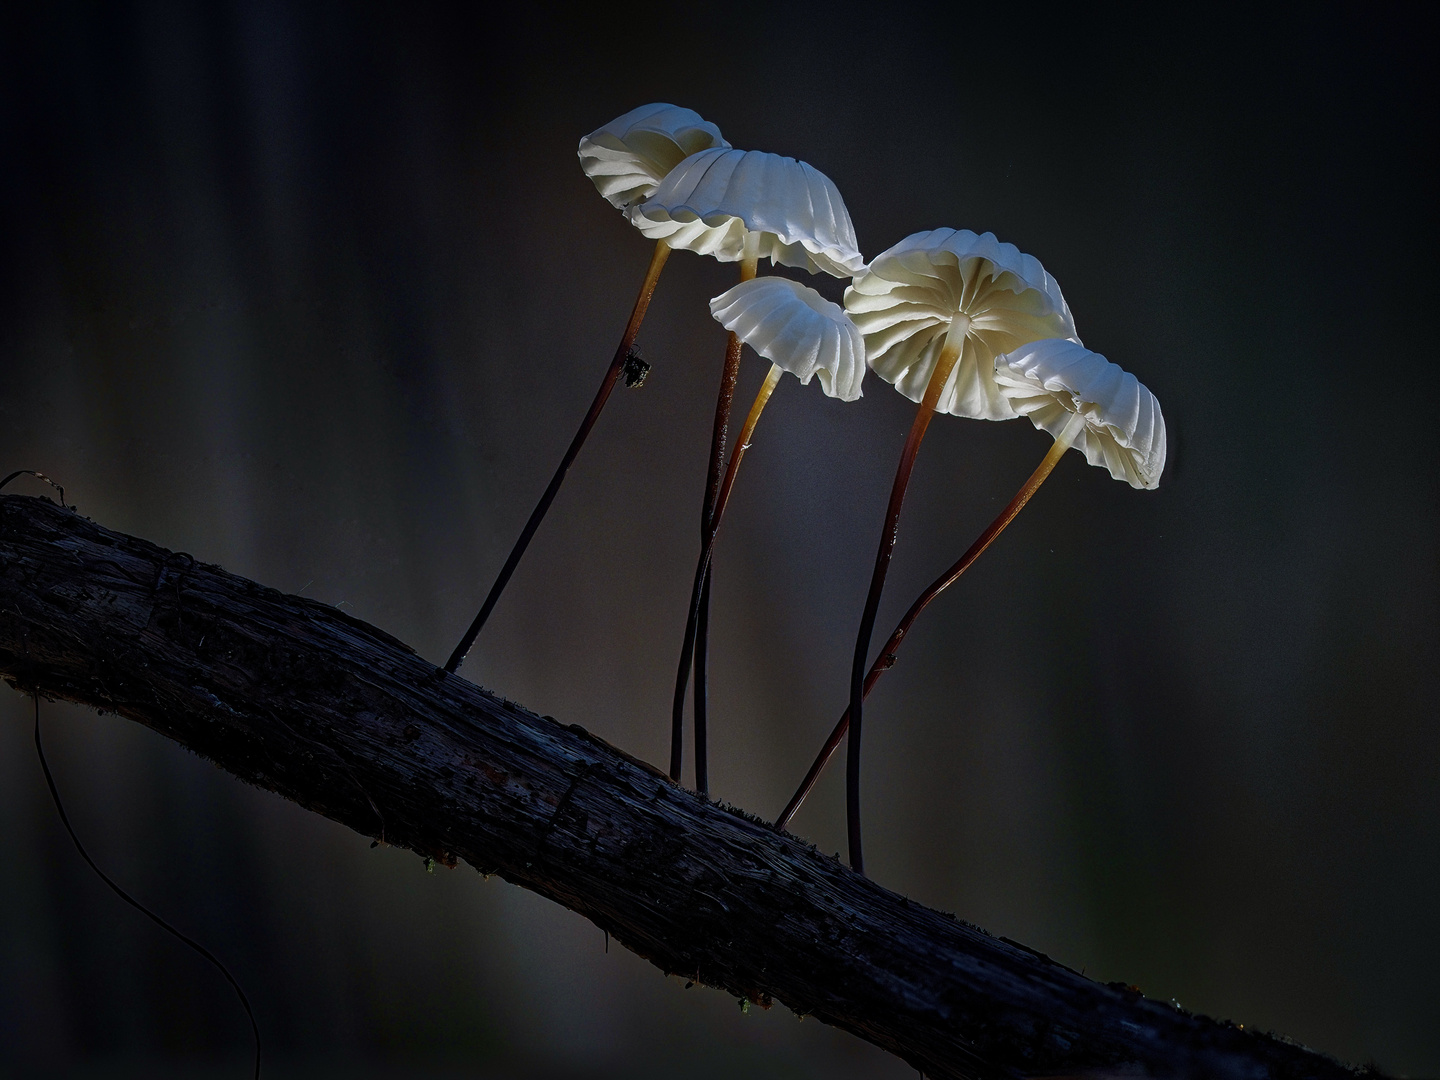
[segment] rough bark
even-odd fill
[[[577,911],[661,969],[767,1006],[772,1000],[863,1037],[935,1078],[1091,1074],[1247,1077],[1353,1077],[1361,1072],[1284,1039],[1187,1013],[1117,984],[1100,985],[1036,952],[898,896],[751,816],[705,801],[584,730],[538,716],[424,660],[399,641],[322,603],[286,594],[98,525],[46,499],[0,495],[0,673],[15,689],[84,703],[147,725],[249,782],[373,837],[451,864],[459,858]]]

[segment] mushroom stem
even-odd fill
[[[738,336],[731,331],[728,337],[721,382],[717,398],[705,495],[701,516],[701,548],[707,544],[713,528],[714,510],[721,481],[730,412],[739,369],[742,344]],[[708,628],[712,575],[707,571],[701,598],[696,635],[693,647],[695,756],[696,792],[708,797],[707,717],[708,713]],[[746,236],[739,274],[740,283],[751,280],[757,275],[760,233],[752,231]]]
[[[886,575],[898,534],[898,525],[905,492],[917,453],[944,387],[961,356],[971,320],[962,313],[957,313],[952,320],[903,449],[889,501],[886,518],[856,642],[851,674],[849,714],[851,718],[847,760],[847,825],[850,865],[858,873],[864,874],[859,800],[860,758],[865,664]]]
[[[679,782],[682,764],[684,703],[704,593],[718,530],[744,456],[749,447],[753,431],[784,370],[778,365],[773,363],[754,400],[741,431],[716,497],[711,520],[711,526],[697,565],[688,612],[672,707],[672,743],[670,773],[671,780]]]
[[[922,611],[942,592],[957,580],[995,540],[1026,504],[1053,470],[1083,427],[1083,420],[1077,413],[1067,424],[1040,464],[1010,502],[957,562],[925,589],[904,615],[869,670],[863,686],[863,695],[866,699],[884,672],[895,664],[899,646]],[[849,729],[850,713],[848,708],[833,729],[802,783],[774,824],[776,831],[784,831],[809,794]]]
[[[618,348],[586,415],[548,485],[507,558],[480,610],[446,663],[444,671],[456,672],[494,608],[559,490],[567,473],[599,417],[626,363],[645,315],[662,269],[671,250],[664,239],[658,241],[633,309]]]

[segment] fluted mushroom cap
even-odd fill
[[[859,331],[840,306],[821,297],[816,291],[786,278],[766,276],[741,283],[709,301],[713,317],[762,356],[796,376],[804,386],[816,375],[826,395],[851,402],[863,395],[861,386],[866,368],[864,342]]]
[[[687,156],[712,147],[728,148],[730,144],[723,138],[717,126],[704,120],[692,110],[664,103],[652,103],[630,111],[580,139],[578,153],[583,171],[595,184],[601,194],[618,209],[649,197],[667,174]]]
[[[968,318],[962,354],[940,395],[937,410],[964,417],[996,420],[1011,419],[1018,415],[994,381],[994,357],[1040,338],[1074,338],[1076,333],[1071,313],[1054,278],[1032,257],[988,233],[978,235],[968,230],[939,229],[911,235],[875,258],[844,293],[845,307],[866,338],[868,364],[912,401],[921,401],[949,330],[957,314]]]
[[[786,265],[847,279],[864,268],[850,216],[834,183],[809,164],[775,154],[715,147],[692,155],[674,168],[648,199],[629,208],[630,219],[649,239],[665,239],[670,246],[713,256],[722,262],[742,259],[747,231],[759,232],[758,256]]]
[[[1079,414],[1085,425],[1073,443],[1092,465],[1104,465],[1113,477],[1145,490],[1157,487],[1166,459],[1166,431],[1157,398],[1129,372],[1073,341],[1054,339],[1034,342],[996,360],[996,379],[1018,413],[1057,438],[1072,416]]]

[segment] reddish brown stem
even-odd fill
[[[672,751],[670,767],[670,777],[678,783],[682,764],[683,710],[692,656],[694,652],[703,599],[718,530],[744,456],[749,447],[754,428],[782,373],[780,366],[773,364],[754,401],[741,432],[717,496],[710,534],[698,560],[691,596],[672,706]]]
[[[457,671],[499,599],[555,498],[569,469],[598,419],[624,367],[647,310],[661,271],[671,249],[662,239],[657,244],[640,291],[618,348],[587,413],[544,493],[529,518],[477,615],[446,663],[444,671]]]
[[[705,548],[718,524],[715,510],[722,474],[729,419],[743,344],[735,333],[729,333],[721,382],[717,400],[705,496],[701,516],[701,546]],[[681,663],[693,664],[695,677],[694,696],[695,772],[697,793],[708,796],[707,722],[708,718],[708,627],[713,575],[707,565],[700,599],[695,636]],[[757,274],[759,234],[753,232],[747,235],[738,278],[742,283],[753,279]],[[683,727],[672,731],[672,764],[680,759],[683,751]],[[672,771],[678,782],[680,765],[675,765]]]
[[[1063,436],[1053,445],[1043,461],[1009,503],[958,561],[922,592],[897,625],[866,675],[862,693],[866,699],[883,673],[895,664],[899,646],[923,610],[942,592],[957,580],[994,541],[1023,508],[1050,473],[1073,441],[1074,432]],[[833,729],[802,783],[773,826],[783,832],[805,800],[848,732],[851,712],[847,709]]]
[[[715,510],[722,479],[729,417],[738,375],[742,344],[736,334],[729,333],[721,382],[717,400],[705,497],[701,520],[701,549],[708,545],[716,527]],[[708,797],[707,719],[708,715],[708,624],[713,575],[707,565],[701,597],[693,653],[694,682],[693,715],[695,746],[695,791]],[[744,263],[741,270],[741,281],[754,277],[754,264]]]
[[[889,500],[886,518],[852,660],[849,714],[851,718],[847,754],[847,829],[850,866],[859,873],[864,874],[859,793],[865,664],[886,576],[898,535],[898,526],[905,493],[918,451],[943,389],[961,355],[969,321],[963,314],[957,314],[952,321],[904,446]]]

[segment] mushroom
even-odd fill
[[[701,669],[697,640],[710,590],[709,569],[721,520],[756,425],[782,374],[789,371],[805,386],[816,376],[825,395],[848,402],[862,397],[865,349],[862,335],[842,308],[797,282],[777,276],[744,281],[709,302],[713,317],[731,332],[731,339],[748,345],[772,363],[747,416],[716,495],[695,574],[673,698],[671,776],[678,780],[682,762],[684,702],[693,654],[698,678]],[[703,706],[696,709],[695,724],[697,792],[708,795],[705,714]]]
[[[718,128],[689,109],[656,102],[628,112],[581,139],[578,152],[583,170],[599,191],[616,209],[627,210],[650,196],[676,165],[693,153],[714,147],[728,148]],[[446,672],[456,672],[498,601],[622,373],[632,362],[633,345],[672,245],[659,238],[621,341],[588,411],[551,480],[517,540],[478,613],[445,665]]]
[[[847,279],[865,268],[848,211],[832,180],[807,163],[776,154],[716,147],[693,154],[673,168],[649,198],[628,207],[629,220],[647,237],[665,240],[670,246],[713,256],[724,263],[769,257],[772,262]]]
[[[851,403],[863,395],[862,385],[866,369],[864,340],[859,330],[841,306],[823,298],[818,292],[791,279],[771,276],[742,283],[710,300],[710,310],[715,320],[773,364],[769,378],[778,380],[780,372],[793,373],[804,386],[817,377],[826,396]]]
[[[621,210],[649,198],[678,164],[690,155],[714,148],[728,149],[730,145],[722,136],[717,126],[703,119],[692,110],[664,103],[653,103],[631,110],[581,139],[578,150],[582,168],[601,194],[616,208]]]
[[[898,466],[855,648],[851,671],[847,773],[847,825],[851,868],[863,873],[859,789],[864,678],[871,635],[895,542],[904,495],[918,449],[935,410],[960,416],[1000,420],[1019,415],[995,380],[994,357],[1041,338],[1074,338],[1074,321],[1053,277],[1033,258],[987,234],[941,229],[911,235],[883,253],[846,289],[844,305],[865,337],[869,365],[919,405]]]
[[[723,261],[739,261],[741,283],[754,278],[759,259],[847,279],[865,267],[849,215],[834,183],[807,163],[775,154],[715,147],[695,154],[675,167],[649,198],[628,208],[630,219],[646,236]],[[701,515],[701,547],[707,545],[720,484],[732,397],[740,359],[740,340],[730,334],[717,398],[705,495]],[[706,725],[706,667],[710,583],[706,577],[694,646],[696,732]],[[703,739],[697,735],[696,788],[705,794],[708,782]],[[679,781],[679,739],[672,746],[672,778]]]
[[[1166,431],[1159,403],[1151,392],[1126,370],[1071,340],[1036,341],[996,360],[996,379],[1016,411],[1055,437],[1058,449],[1050,452],[1057,457],[1073,442],[1091,465],[1104,465],[1115,479],[1123,480],[1139,490],[1157,488],[1166,460]]]
[[[1003,510],[958,561],[921,593],[896,627],[866,676],[862,694],[868,695],[882,674],[895,664],[899,646],[922,611],[969,568],[1023,508],[1072,445],[1084,453],[1090,465],[1105,465],[1112,476],[1144,490],[1157,487],[1167,457],[1164,419],[1154,395],[1131,374],[1072,340],[1051,339],[1038,341],[995,359],[995,381],[1016,411],[1056,438],[1040,465]],[[837,723],[801,785],[774,825],[783,832],[847,733],[850,717],[848,709]]]

